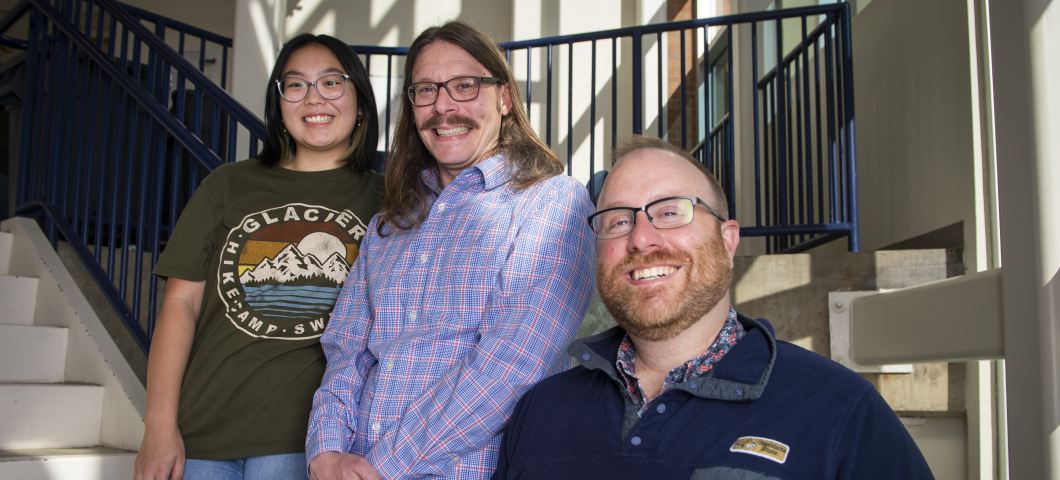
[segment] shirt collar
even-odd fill
[[[503,153],[498,153],[461,172],[449,185],[455,188],[466,189],[476,185],[485,190],[491,190],[508,183],[511,179],[511,170]],[[421,178],[424,184],[435,194],[440,194],[442,190],[438,170],[436,166],[421,171]]]

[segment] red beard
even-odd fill
[[[729,256],[719,233],[698,244],[693,252],[675,252],[657,251],[644,256],[634,252],[609,271],[602,261],[598,261],[596,269],[597,282],[603,302],[618,324],[633,336],[654,341],[670,339],[683,332],[698,321],[724,298],[730,288],[732,273]],[[671,276],[683,270],[687,282],[683,285],[672,282],[652,288],[635,287],[628,282],[628,272],[638,266],[661,263],[677,265],[681,268]]]

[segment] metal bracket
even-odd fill
[[[832,292],[828,293],[831,354],[832,359],[858,373],[913,373],[913,364],[906,364],[871,366],[864,366],[857,363],[853,360],[850,351],[852,343],[852,325],[850,311],[850,305],[857,298],[883,293],[882,291],[859,291],[855,292]]]

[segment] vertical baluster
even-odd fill
[[[682,150],[687,150],[687,143],[686,132],[687,128],[686,119],[686,72],[685,49],[686,47],[685,30],[681,28],[678,32],[680,39],[680,50],[679,54],[680,58],[680,79],[679,83],[680,93],[680,103],[681,146]]]
[[[834,223],[839,221],[837,215],[837,181],[836,170],[837,166],[835,136],[835,97],[832,58],[832,45],[833,37],[831,15],[826,16],[825,41],[826,90],[827,96],[828,154],[829,176],[829,222]]]
[[[227,64],[228,52],[229,47],[227,45],[219,44],[221,46],[222,54],[222,61],[220,66],[221,72],[221,89],[227,89],[227,72],[228,68]],[[231,130],[228,135],[235,135]],[[230,158],[228,161],[232,161]]]
[[[526,61],[526,109],[528,117],[528,121],[531,117],[531,110],[532,112],[531,103],[532,81],[531,58],[532,47],[527,47],[526,52],[527,56]]]
[[[546,145],[551,147],[552,102],[552,76],[553,54],[553,45],[549,44],[547,48],[547,68],[546,91],[546,126],[545,130],[546,138]]]
[[[590,105],[590,110],[589,133],[590,137],[589,170],[589,189],[590,199],[595,199],[595,193],[596,189],[595,180],[595,132],[596,98],[595,92],[596,84],[596,40],[591,40],[591,60]]]
[[[734,92],[733,71],[734,71],[732,50],[733,40],[733,24],[729,23],[726,27],[728,50],[727,60],[728,64],[728,79],[727,83],[728,95],[728,111],[727,128],[725,137],[727,142],[726,167],[728,182],[726,189],[730,220],[736,218],[735,187],[735,148],[734,127],[736,117],[734,107]]]
[[[573,47],[573,42],[568,42],[568,106],[567,125],[568,125],[566,142],[567,144],[567,175],[573,175],[572,166],[573,126],[573,61],[574,52]]]
[[[657,122],[658,138],[662,139],[666,139],[664,128],[665,121],[664,114],[664,96],[663,92],[665,88],[663,81],[663,40],[662,32],[656,32],[657,42],[657,83],[658,87],[657,92],[657,105],[658,109],[657,116]]]
[[[704,27],[704,44],[707,51],[704,56],[703,68],[704,84],[704,118],[706,122],[705,130],[707,133],[707,140],[704,144],[705,155],[703,160],[708,162],[713,161],[714,143],[714,127],[716,122],[713,116],[714,94],[713,85],[711,82],[710,59],[709,51],[710,41],[708,35],[709,27]]]
[[[755,180],[755,226],[762,226],[761,167],[760,134],[758,72],[758,52],[757,29],[757,22],[752,21],[750,26],[751,30],[752,79],[753,105],[753,132]]]
[[[807,31],[806,16],[802,16],[802,57],[804,112],[805,135],[804,139],[805,145],[805,168],[807,173],[805,187],[805,195],[807,202],[807,224],[814,224],[813,181],[812,142],[810,96],[809,63],[808,54],[809,56]]]
[[[643,72],[643,54],[642,35],[638,30],[634,30],[632,34],[632,50],[631,54],[632,60],[632,134],[643,134],[643,99],[642,88],[643,82],[642,78]]]
[[[848,186],[847,191],[847,205],[846,220],[850,225],[848,241],[848,250],[854,252],[859,251],[857,180],[855,133],[853,61],[851,46],[850,15],[849,5],[843,5],[843,10],[840,14],[843,50],[843,63],[845,116],[847,160],[846,166]]]
[[[786,99],[786,80],[783,70],[784,59],[782,41],[783,37],[782,28],[782,20],[778,19],[776,23],[776,47],[777,63],[774,71],[776,83],[775,90],[777,96],[776,115],[778,138],[775,146],[778,152],[779,196],[778,207],[780,216],[779,225],[788,225],[787,211],[788,199],[788,192],[786,191],[787,175],[786,167],[787,163],[787,153],[785,149],[787,144],[786,133],[786,112],[782,111],[787,104]],[[779,249],[783,250],[786,246],[786,237],[780,237]]]
[[[821,34],[819,33],[815,36],[813,49],[814,55],[814,99],[815,131],[814,139],[816,147],[817,172],[817,201],[818,213],[817,218],[819,223],[827,223],[824,211],[825,201],[823,175],[824,167],[822,158],[823,158],[824,143],[822,141],[821,112],[821,77],[820,62],[821,50],[818,46]],[[818,32],[823,32],[823,29],[819,29]]]
[[[236,156],[236,150],[238,143],[238,125],[234,116],[229,115],[228,129],[227,130],[228,134],[227,141],[228,145],[227,154],[225,158],[225,162],[233,162],[237,161]]]
[[[617,95],[617,87],[618,83],[617,70],[617,37],[612,37],[612,51],[611,100],[611,110],[612,114],[611,123],[612,128],[611,137],[611,148],[614,149],[617,145],[617,114],[618,110]]]
[[[392,87],[392,54],[387,54],[387,82],[385,116],[385,137],[384,151],[389,153],[390,137],[390,119],[391,115]]]
[[[167,231],[170,236],[173,233],[180,210],[181,177],[183,148],[180,142],[173,141],[173,162],[171,171],[172,175],[170,187],[170,199],[168,215],[168,227]],[[178,74],[176,83],[177,91],[177,97],[175,106],[177,118],[186,125],[185,117],[186,101],[186,80],[183,75]],[[197,163],[192,158],[188,165],[189,169],[198,169]]]
[[[793,193],[797,191],[798,215],[798,220],[799,224],[805,224],[805,203],[804,201],[805,191],[803,187],[804,178],[803,165],[804,161],[803,148],[803,123],[801,122],[803,111],[802,105],[803,101],[802,89],[803,85],[802,81],[800,64],[797,58],[793,61],[795,81],[794,83],[795,93],[794,120],[794,128],[796,132],[795,139],[796,148],[793,152],[792,157],[795,163],[795,170],[797,171],[798,179],[793,189]]]

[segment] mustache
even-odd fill
[[[426,130],[433,129],[447,123],[452,126],[464,126],[475,129],[479,128],[478,124],[474,119],[457,114],[451,114],[447,116],[436,114],[426,120],[419,128],[421,130]]]

